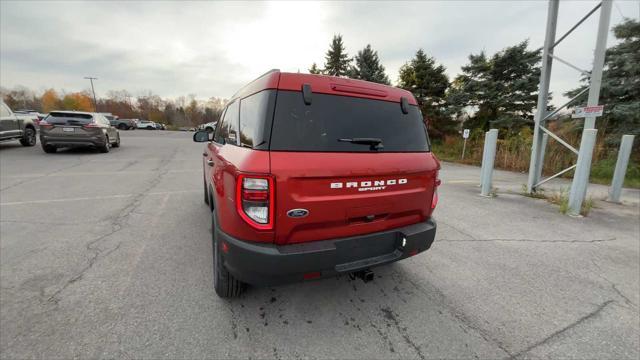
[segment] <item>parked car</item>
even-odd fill
[[[132,119],[120,119],[118,116],[108,115],[103,114],[109,121],[111,125],[121,130],[126,130],[135,129],[137,126],[134,120]]]
[[[158,127],[156,122],[144,120],[139,120],[137,123],[137,128],[139,129],[156,130]]]
[[[103,115],[99,113],[82,112],[74,111],[51,111],[47,117],[40,122],[40,140],[43,150],[47,153],[55,153],[58,148],[67,147],[93,147],[104,153],[109,152],[111,147],[120,147],[120,137],[118,129],[112,126],[107,118]]]
[[[36,126],[34,123],[33,115],[27,114],[16,114],[2,101],[0,104],[0,141],[18,140],[24,146],[33,146],[37,143]]]
[[[238,295],[246,284],[269,285],[347,274],[367,280],[373,279],[372,267],[404,259],[429,249],[434,240],[437,227],[432,215],[437,203],[439,160],[431,153],[426,126],[416,100],[410,92],[376,83],[326,76],[281,72],[273,70],[247,85],[231,98],[214,134],[199,130],[193,137],[194,141],[207,143],[202,156],[204,200],[210,206],[212,222],[214,289],[221,298]]]
[[[162,123],[156,123],[157,125],[157,129],[160,130],[166,130],[166,125]]]
[[[201,125],[200,128],[202,130],[209,131],[207,132],[212,132],[215,130],[217,122],[215,121],[207,123]]]

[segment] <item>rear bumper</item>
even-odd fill
[[[228,252],[222,252],[224,265],[232,275],[243,282],[255,285],[272,285],[300,281],[305,279],[305,274],[313,278],[334,276],[393,262],[409,257],[429,249],[435,238],[436,222],[431,219],[425,222],[383,232],[352,237],[281,246],[269,244],[252,243],[236,239],[216,229],[218,238],[228,244]]]
[[[42,146],[49,145],[63,147],[89,146],[98,147],[104,146],[106,141],[106,137],[98,135],[97,136],[75,137],[60,137],[44,135],[40,135],[40,141]]]

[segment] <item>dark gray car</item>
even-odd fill
[[[118,130],[110,124],[109,120],[104,115],[97,113],[70,111],[52,111],[45,119],[40,122],[40,140],[43,150],[48,153],[52,153],[56,152],[57,148],[66,147],[93,147],[105,153],[110,151],[111,147],[120,147],[120,138]]]

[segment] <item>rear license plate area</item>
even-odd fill
[[[365,237],[360,237],[349,239],[340,240],[335,242],[336,252],[338,258],[336,259],[338,264],[342,264],[392,253],[400,246],[400,238],[398,232],[390,232],[388,233],[378,234]]]
[[[63,132],[75,132],[75,128],[64,127],[63,130]]]

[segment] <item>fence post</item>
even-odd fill
[[[571,187],[568,203],[568,215],[575,216],[579,216],[584,199],[586,195],[590,172],[591,162],[597,134],[597,129],[584,129],[582,135],[578,156],[577,165]]]
[[[498,129],[492,129],[485,133],[485,137],[481,174],[481,196],[485,196],[487,197],[491,196],[493,170],[496,152],[496,148],[498,133]]]
[[[620,201],[621,190],[623,185],[634,140],[634,135],[623,135],[619,150],[615,169],[609,193],[608,201],[619,203]]]

